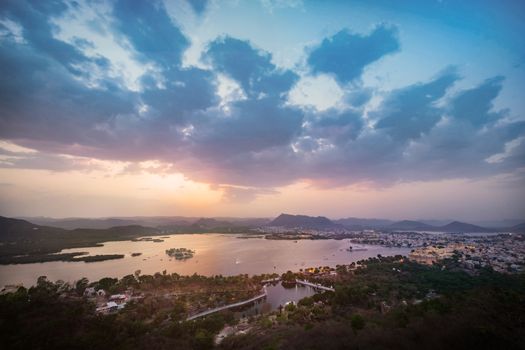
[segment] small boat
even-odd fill
[[[369,250],[368,249],[364,248],[353,248],[351,245],[350,247],[346,249],[349,252],[365,251]]]
[[[236,259],[235,262],[235,264],[240,264],[241,263],[239,259]]]

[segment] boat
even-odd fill
[[[363,248],[353,248],[351,245],[350,247],[345,250],[349,252],[363,251],[367,251],[369,249]]]

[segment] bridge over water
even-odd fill
[[[297,283],[308,286],[318,289],[335,292],[335,289],[331,287],[327,287],[319,284],[315,284],[307,281],[306,280],[302,280],[296,279],[296,283]]]
[[[227,305],[216,308],[201,312],[187,318],[187,321],[195,319],[209,315],[217,312],[236,307],[245,305],[266,297],[267,295],[266,287],[264,287],[264,293],[250,299]]]

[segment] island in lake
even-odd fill
[[[174,258],[178,260],[185,260],[189,259],[193,257],[195,253],[193,250],[185,248],[173,248],[166,250],[166,254],[169,256]]]

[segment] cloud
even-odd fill
[[[115,3],[113,11],[117,26],[118,31],[128,39],[143,61],[153,61],[165,68],[179,65],[181,61],[183,52],[189,45],[189,41],[177,26],[173,23],[168,14],[162,1],[138,1],[120,0]]]
[[[382,25],[375,28],[370,34],[365,36],[351,33],[347,30],[341,30],[330,38],[326,38],[317,46],[311,49],[307,62],[314,74],[322,73],[333,74],[338,81],[342,84],[348,83],[355,79],[360,78],[366,66],[378,60],[388,54],[398,51],[400,47],[397,35],[397,30],[393,27]]]
[[[443,116],[443,110],[436,106],[436,102],[443,97],[449,88],[460,78],[454,69],[450,69],[428,83],[417,84],[391,92],[382,103],[379,109],[371,113],[371,117],[377,120],[375,127],[377,129],[385,129],[388,135],[393,138],[402,142],[420,137],[431,130]]]
[[[455,118],[467,121],[475,126],[481,126],[491,122],[494,122],[502,118],[506,115],[507,111],[502,111],[496,112],[492,111],[492,102],[500,93],[504,79],[502,76],[497,76],[486,80],[480,85],[475,88],[463,91],[454,98],[450,106],[450,112]]]
[[[271,61],[271,54],[254,48],[249,42],[233,38],[227,36],[217,39],[209,44],[205,53],[205,59],[209,60],[216,70],[226,74],[238,82],[248,96],[257,97],[261,95],[266,96],[278,96],[289,91],[298,79],[298,75],[290,70],[279,70]]]
[[[0,149],[0,168],[13,169],[22,169],[47,170],[59,172],[68,171],[91,171],[104,169],[101,165],[89,158],[76,157],[65,155],[52,154],[39,152],[31,153],[19,152],[6,152],[2,149]]]
[[[271,189],[247,188],[236,187],[230,186],[219,186],[217,189],[223,190],[222,199],[227,202],[238,203],[249,203],[253,201],[258,197],[264,195],[272,195],[280,193]]]
[[[55,38],[52,18],[60,16],[74,4],[15,1],[1,3],[0,12],[3,33],[0,37],[0,138],[39,151],[33,154],[2,152],[2,167],[62,170],[87,168],[90,164],[77,159],[92,158],[130,163],[124,172],[181,172],[190,179],[222,187],[226,197],[247,201],[274,188],[300,181],[323,187],[342,186],[362,182],[383,186],[399,182],[456,178],[474,178],[514,172],[524,167],[523,141],[525,122],[511,119],[509,110],[495,110],[494,103],[504,83],[503,77],[493,77],[472,88],[451,90],[461,78],[455,68],[448,68],[428,81],[415,83],[387,92],[363,85],[361,76],[366,66],[401,48],[396,29],[380,25],[367,35],[353,34],[344,29],[311,49],[307,60],[309,70],[283,69],[273,63],[272,54],[256,47],[249,41],[223,36],[210,41],[203,52],[204,68],[181,66],[181,58],[190,41],[168,15],[162,3],[118,1],[111,13],[110,34],[122,40],[130,54],[149,67],[142,72],[140,89],[131,90],[107,72],[115,68],[115,61],[101,54],[87,55],[81,48],[88,44],[80,38],[69,43]],[[291,97],[300,77],[316,82],[310,74],[320,77],[334,76],[338,83],[338,101],[321,109],[313,108],[307,103],[295,103]],[[224,81],[230,79],[236,93],[229,96],[222,91]],[[498,162],[486,161],[499,153]]]

